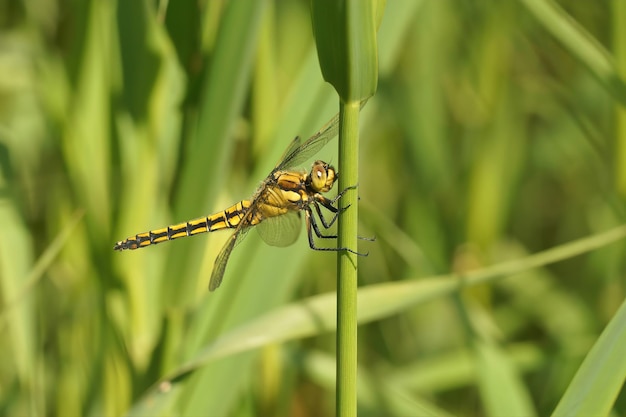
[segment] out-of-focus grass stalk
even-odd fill
[[[616,103],[615,125],[616,143],[616,159],[615,163],[616,171],[616,184],[617,190],[622,198],[626,198],[626,109],[618,103]],[[613,14],[613,50],[618,73],[624,78],[626,78],[626,2],[618,0],[613,0],[612,4]]]
[[[576,58],[589,69],[594,76],[605,86],[607,92],[623,104],[626,103],[626,84],[616,71],[614,59],[598,41],[580,24],[568,14],[555,2],[547,0],[521,0],[527,8],[542,25],[548,31]]]

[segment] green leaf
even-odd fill
[[[609,415],[617,397],[622,390],[626,377],[626,356],[623,351],[626,344],[626,301],[624,301],[588,354],[571,382],[567,390],[552,415],[553,417],[568,416],[604,416]]]
[[[344,102],[355,101],[359,102],[373,95],[376,91],[378,75],[376,30],[377,22],[380,18],[382,7],[377,7],[377,3],[373,0],[344,0],[340,1],[332,0],[312,0],[312,14],[313,24],[320,65],[324,79],[332,85]]]

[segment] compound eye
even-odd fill
[[[310,183],[309,185],[313,191],[322,193],[327,192],[332,188],[334,183],[337,179],[337,174],[334,168],[326,163],[322,161],[317,161],[313,164],[310,175]]]
[[[313,165],[311,172],[311,182],[312,188],[316,191],[322,191],[323,188],[325,188],[327,175],[326,168],[325,164],[318,161]]]

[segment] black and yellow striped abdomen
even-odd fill
[[[218,230],[237,227],[252,203],[248,200],[244,200],[218,213],[186,222],[137,234],[122,241],[117,242],[113,248],[116,250],[136,249],[175,239]],[[259,220],[255,218],[250,224],[252,225],[257,224]]]

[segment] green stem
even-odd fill
[[[337,323],[337,370],[336,413],[338,417],[356,416],[357,347],[357,256],[346,251],[338,252]],[[349,103],[340,102],[339,163],[339,190],[343,190],[358,183],[358,123],[360,107],[360,103],[357,101]],[[357,250],[358,190],[349,190],[340,200],[340,207],[351,206],[340,216],[338,231],[338,246]]]

